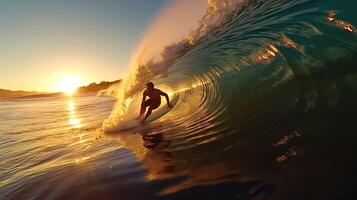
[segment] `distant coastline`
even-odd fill
[[[60,96],[64,94],[61,92],[47,92],[27,91],[21,91],[23,90],[15,91],[3,89],[0,89],[0,99],[15,98],[28,98],[45,97]],[[91,83],[88,85],[77,88],[76,93],[77,95],[91,93],[96,93],[96,94],[101,91],[108,89],[109,87],[113,85],[118,84],[122,81],[120,80],[117,80],[113,81],[103,81],[99,83],[95,83],[95,82]]]
[[[50,94],[48,93],[32,91],[15,91],[3,89],[0,89],[0,98],[13,98],[26,96],[39,95]]]

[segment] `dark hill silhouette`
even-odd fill
[[[25,96],[38,95],[44,94],[43,92],[27,91],[14,91],[2,89],[0,89],[0,98],[9,98]]]
[[[108,81],[103,81],[98,84],[96,83],[92,83],[86,86],[79,87],[77,90],[77,93],[81,94],[81,93],[98,92],[102,90],[104,90],[108,88],[109,87],[114,84],[122,82],[120,81],[122,80],[118,80],[110,82]]]
[[[28,98],[35,97],[41,97],[58,96],[64,94],[60,92],[52,93],[46,92],[26,91],[14,91],[2,89],[0,89],[0,98],[11,98],[30,97]],[[95,82],[90,84],[86,86],[83,86],[78,88],[76,93],[79,94],[92,93],[96,93],[102,90],[104,90],[111,86],[111,85],[116,84],[121,82],[121,80],[116,80],[114,81],[103,81],[97,84]]]

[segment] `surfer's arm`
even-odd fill
[[[163,93],[160,89],[160,95],[164,96],[166,99],[168,108],[172,108],[172,105],[170,104],[169,97],[164,91]]]

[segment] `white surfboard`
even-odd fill
[[[170,111],[176,104],[179,98],[179,94],[169,101],[171,102],[172,108],[168,108],[166,107],[168,106],[164,105],[159,108],[155,110],[153,110],[152,114],[147,118],[145,123],[143,124],[141,121],[141,119],[135,120],[125,121],[119,124],[118,125],[104,130],[106,134],[107,133],[114,133],[126,131],[132,129],[139,127],[146,126],[144,125],[151,122],[161,117]]]

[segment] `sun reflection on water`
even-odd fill
[[[329,10],[327,17],[326,15],[326,19],[329,23],[333,24],[339,28],[344,29],[352,33],[356,33],[357,31],[357,30],[351,23],[338,19],[336,19],[336,11],[331,10],[330,12]]]
[[[71,97],[70,100],[68,102],[69,119],[69,124],[71,125],[75,128],[79,128],[83,125],[81,125],[81,121],[76,115],[76,108],[74,100]]]
[[[87,160],[91,158],[92,157],[87,156],[86,157],[82,157],[82,158],[75,159],[76,163],[80,163],[79,162]]]

